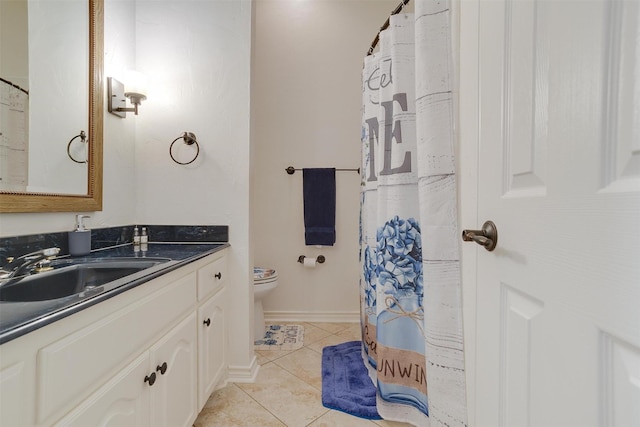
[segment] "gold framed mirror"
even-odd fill
[[[89,5],[89,68],[88,137],[88,154],[87,193],[81,195],[37,193],[4,192],[0,193],[0,212],[51,212],[98,211],[102,210],[103,177],[103,103],[104,23],[104,0],[87,0]]]

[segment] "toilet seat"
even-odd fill
[[[266,284],[274,282],[278,279],[277,271],[273,269],[267,268],[258,267],[254,267],[254,285]]]

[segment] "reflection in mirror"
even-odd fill
[[[64,1],[42,0],[5,0],[0,3],[3,33],[16,30],[13,34],[2,34],[2,40],[14,41],[19,37],[25,39],[16,44],[29,49],[25,52],[20,52],[10,46],[2,51],[0,62],[0,76],[2,80],[2,133],[3,143],[0,147],[0,156],[3,166],[0,170],[0,190],[43,193],[87,194],[87,165],[70,162],[66,152],[66,143],[81,130],[87,130],[88,121],[89,39],[88,3],[84,0]],[[74,151],[87,150],[82,145],[74,144],[70,149]],[[20,23],[18,28],[11,28]]]
[[[29,181],[27,191],[39,193],[87,194],[87,165],[75,163],[67,156],[66,147],[69,141],[82,130],[87,131],[88,120],[89,62],[89,35],[88,4],[86,0],[63,1],[41,0],[29,0],[28,14],[29,24],[29,78],[30,82],[29,153]]]
[[[101,210],[102,200],[102,124],[103,8],[103,0],[0,0],[0,74],[4,81],[0,82],[2,97],[0,124],[0,212],[40,212]],[[9,48],[7,31],[11,37],[11,41],[21,39]],[[5,25],[7,20],[22,23],[17,25]],[[15,13],[14,18],[9,18],[9,13]],[[24,169],[17,169],[22,162]],[[84,131],[85,139],[79,137]]]
[[[12,1],[0,1],[0,190],[9,191],[26,191],[28,176],[28,143],[29,91],[28,64],[28,1]]]

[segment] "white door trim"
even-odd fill
[[[460,234],[462,228],[480,228],[482,220],[477,217],[478,205],[478,189],[477,185],[478,173],[479,131],[478,84],[478,28],[479,2],[475,0],[452,0],[452,27],[453,31],[455,68],[457,72],[457,103],[456,107],[458,119],[456,133],[458,144],[458,172],[459,216]],[[476,320],[476,278],[477,245],[461,244],[461,264],[465,353],[465,363],[467,391],[468,425],[475,426],[476,392],[475,388]]]

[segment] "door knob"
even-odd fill
[[[498,237],[497,229],[495,225],[492,221],[486,221],[483,225],[481,230],[462,230],[462,237],[463,241],[473,241],[479,244],[484,247],[488,251],[493,251],[495,248],[497,243]]]

